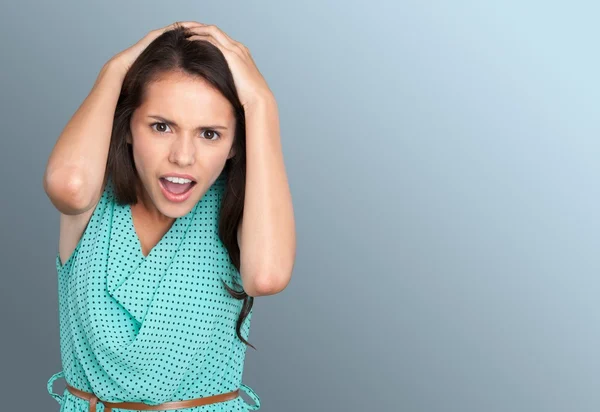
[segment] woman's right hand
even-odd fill
[[[149,32],[140,40],[132,46],[120,52],[111,58],[108,63],[113,63],[122,67],[125,72],[127,72],[133,63],[146,47],[159,36],[165,32],[175,28],[176,25],[187,27],[204,26],[205,24],[194,21],[187,21],[183,22],[176,22],[162,28],[156,29]]]

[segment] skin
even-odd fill
[[[196,35],[189,37],[189,41],[204,40],[210,42],[221,50],[232,72],[239,99],[244,108],[246,128],[246,159],[247,163],[243,217],[238,228],[238,240],[241,256],[241,273],[244,289],[251,296],[271,295],[282,291],[290,281],[294,263],[296,246],[294,217],[292,199],[284,164],[279,123],[278,109],[274,96],[252,58],[249,50],[246,46],[230,37],[217,26],[201,24],[190,28]]]
[[[243,216],[238,226],[238,243],[240,250],[240,268],[244,289],[250,296],[272,295],[283,290],[290,281],[296,250],[295,225],[291,195],[284,163],[277,102],[246,46],[232,39],[218,27],[197,22],[182,22],[194,34],[187,41],[208,41],[222,52],[231,70],[239,100],[244,109],[246,127],[245,142],[246,170]],[[229,105],[219,95],[214,96],[215,104],[208,104],[211,88],[196,79],[166,76],[162,85],[153,87],[145,105],[156,104],[152,109],[169,111],[183,127],[170,129],[158,137],[148,131],[149,125],[141,122],[143,108],[138,108],[132,120],[134,161],[142,180],[139,190],[139,203],[130,206],[135,228],[144,250],[158,241],[176,219],[187,213],[209,188],[230,155],[233,132],[223,134],[224,141],[211,145],[210,140],[191,137],[197,121],[232,121],[234,116],[223,107]],[[44,186],[53,203],[61,210],[61,260],[65,262],[83,232],[93,210],[93,206],[101,194],[113,116],[123,78],[131,64],[152,41],[170,27],[154,30],[133,46],[115,56],[103,68],[91,92],[61,135],[49,159],[44,179]],[[200,182],[187,202],[180,205],[167,203],[158,187],[158,176],[173,171],[193,172]],[[173,89],[168,94],[163,90],[181,81],[191,84],[195,100],[185,95],[185,90]],[[183,104],[180,95],[192,102]],[[64,239],[63,232],[68,232],[69,240]],[[224,115],[225,119],[216,119],[216,115]],[[162,92],[167,99],[159,98]]]
[[[132,115],[130,124],[132,137],[127,142],[133,145],[134,162],[142,184],[138,189],[139,202],[131,207],[143,227],[161,227],[165,233],[177,218],[186,215],[202,197],[216,180],[225,166],[226,160],[234,155],[232,148],[235,130],[235,118],[232,106],[229,101],[203,79],[178,72],[170,72],[157,81],[148,85],[144,102]],[[173,172],[190,174],[197,183],[192,189],[192,195],[183,203],[174,203],[165,198],[160,188],[159,177]],[[196,128],[218,125],[228,129],[198,129]],[[159,119],[148,117],[154,115],[176,123],[177,126]],[[155,235],[156,241],[161,238]]]

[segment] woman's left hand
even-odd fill
[[[204,40],[209,42],[219,48],[226,59],[233,76],[239,99],[245,110],[251,107],[261,99],[272,96],[272,93],[262,75],[259,71],[254,62],[247,47],[239,42],[232,39],[215,25],[204,25],[187,28],[195,34],[187,38],[187,40]]]

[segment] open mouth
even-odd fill
[[[172,182],[164,178],[160,178],[161,185],[170,193],[176,195],[180,195],[184,194],[190,190],[196,184],[195,180],[187,183],[182,183],[184,184]]]

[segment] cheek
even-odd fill
[[[143,172],[139,169],[148,169],[161,162],[163,156],[161,148],[151,142],[151,139],[145,136],[136,136],[133,147],[133,154],[135,165],[139,172]]]

